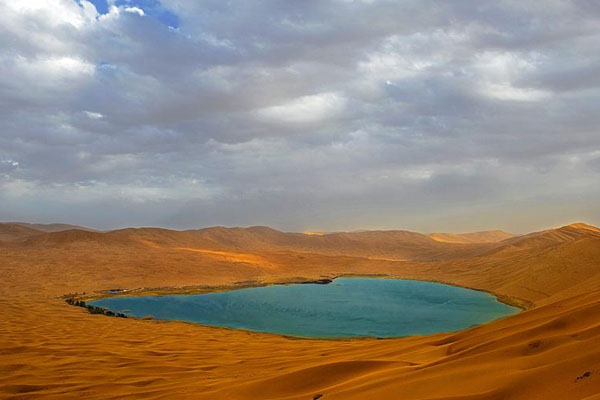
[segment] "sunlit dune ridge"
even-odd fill
[[[433,239],[440,242],[459,243],[493,243],[514,237],[515,235],[498,230],[486,231],[462,234],[446,233],[433,233],[428,236]]]
[[[190,251],[220,258],[222,258],[227,261],[238,263],[242,263],[258,265],[263,266],[275,266],[262,257],[252,254],[248,254],[231,252],[201,249],[181,247],[178,247],[173,249],[177,250]]]

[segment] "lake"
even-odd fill
[[[151,316],[156,319],[188,321],[200,324],[303,337],[328,338],[361,337],[397,337],[455,331],[516,313],[519,309],[499,302],[488,293],[437,283],[409,280],[362,278],[339,278],[328,284],[301,284],[277,285],[203,294],[104,298],[89,303],[136,317]]]

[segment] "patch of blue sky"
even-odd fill
[[[160,3],[160,1],[154,0],[88,0],[94,5],[100,14],[104,14],[108,13],[110,5],[132,7],[136,7],[142,9],[147,16],[155,18],[164,24],[170,27],[177,28],[179,27],[179,19],[177,15]]]

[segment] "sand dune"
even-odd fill
[[[440,242],[459,243],[495,243],[514,237],[515,235],[499,230],[493,230],[491,231],[485,231],[459,234],[451,233],[434,233],[427,235],[432,239]]]
[[[89,231],[97,231],[97,230],[77,225],[68,224],[60,223],[54,223],[46,224],[34,223],[15,222],[11,223],[27,227],[43,232],[58,232],[62,231],[75,229]]]
[[[0,398],[103,399],[129,398],[144,399],[312,399],[319,394],[324,399],[487,399],[598,399],[600,380],[600,230],[588,225],[577,224],[490,244],[429,244],[436,241],[420,234],[368,232],[313,236],[327,240],[314,242],[311,235],[281,233],[264,227],[229,231],[225,228],[180,232],[157,229],[132,229],[103,233],[74,230],[55,233],[23,232],[7,226],[0,247]],[[330,277],[346,274],[382,274],[396,277],[435,280],[489,291],[531,307],[526,312],[456,333],[398,339],[308,340],[180,323],[113,318],[89,314],[83,309],[65,304],[62,294],[120,288],[186,287],[192,285],[222,287]],[[366,257],[391,253],[394,239],[399,250],[393,254],[414,257],[411,261],[374,260]],[[426,260],[434,253],[438,261]],[[247,250],[256,243],[259,250]],[[308,243],[297,236],[312,238]]]
[[[226,261],[237,263],[256,265],[260,266],[265,267],[272,265],[272,264],[262,257],[252,254],[234,252],[220,251],[203,249],[180,247],[174,249],[177,250],[190,251],[224,259]]]
[[[21,239],[25,238],[42,233],[42,232],[33,228],[12,223],[0,223],[0,242],[17,241]]]
[[[21,235],[17,239],[27,238],[21,242],[25,247],[42,245],[51,246],[65,246],[91,242],[111,243],[126,246],[154,243],[158,246],[175,248],[179,247],[198,248],[219,251],[260,252],[287,251],[317,253],[327,255],[341,255],[396,260],[428,261],[461,258],[477,255],[496,247],[498,243],[445,243],[434,240],[420,233],[405,231],[370,231],[327,233],[320,235],[309,235],[302,233],[292,233],[282,232],[266,227],[234,228],[213,227],[199,230],[178,231],[156,228],[131,228],[107,232],[94,232],[75,229],[57,232],[31,235]]]

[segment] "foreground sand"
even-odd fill
[[[194,242],[170,233],[135,233],[136,243],[126,240],[105,240],[107,234],[83,234],[78,232],[0,245],[0,398],[111,399],[311,399],[318,394],[327,399],[600,399],[600,233],[590,226],[574,225],[479,249],[456,247],[460,257],[448,253],[448,248],[425,249],[410,261],[392,261],[394,253],[364,250],[365,257],[337,255],[328,248],[321,253],[295,249],[293,243],[254,252],[235,246],[195,247]],[[68,293],[123,288],[205,285],[216,286],[256,284],[328,277],[345,274],[377,274],[442,281],[489,291],[533,307],[525,312],[458,333],[399,339],[307,340],[178,323],[115,318],[89,314],[83,309],[67,305],[61,297]],[[429,260],[432,254],[448,254],[435,261]]]

